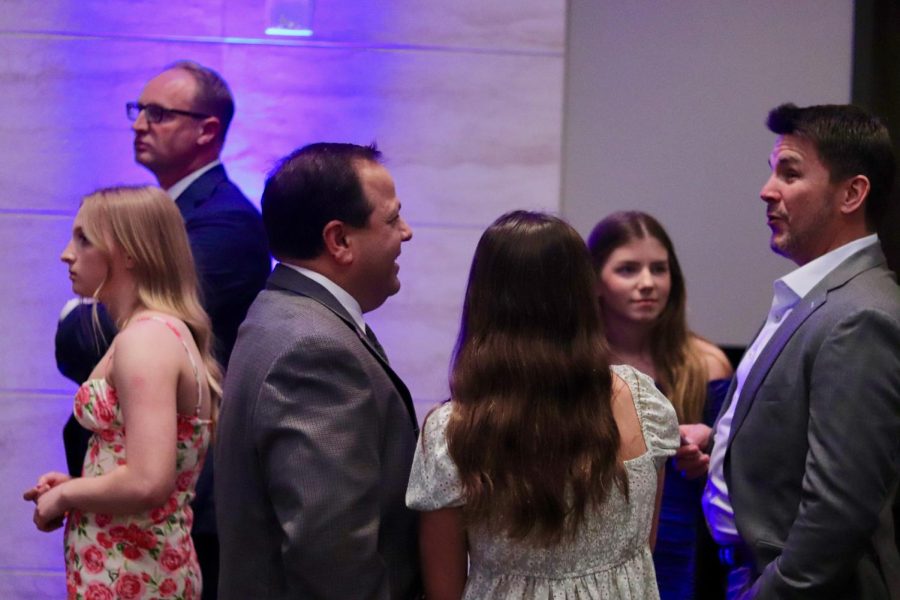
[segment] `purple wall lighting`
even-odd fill
[[[73,294],[59,255],[68,238],[80,198],[100,186],[153,183],[153,176],[133,161],[133,134],[124,113],[124,102],[137,100],[143,85],[171,61],[191,59],[221,72],[235,96],[236,112],[222,156],[230,177],[257,203],[267,174],[281,157],[302,145],[321,141],[379,143],[416,236],[401,255],[402,291],[369,316],[395,367],[412,391],[420,419],[447,394],[447,367],[458,325],[459,309],[472,252],[484,225],[511,208],[556,208],[559,178],[565,0],[454,0],[392,0],[374,5],[356,0],[203,0],[110,2],[106,0],[3,0],[0,30],[0,230],[0,278],[8,284],[0,299],[0,469],[0,514],[6,516],[0,552],[0,600],[65,599],[62,533],[39,533],[32,523],[32,506],[20,497],[42,472],[65,469],[61,430],[71,410],[75,386],[56,371],[53,342],[59,310]]]

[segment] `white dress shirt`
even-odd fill
[[[221,164],[221,160],[217,159],[189,174],[177,182],[169,188],[165,190],[170,197],[175,200],[193,183],[208,171]]]
[[[719,545],[731,545],[740,543],[741,539],[735,524],[734,513],[727,485],[724,478],[724,461],[736,406],[740,402],[743,385],[754,363],[777,329],[793,310],[794,306],[832,271],[853,254],[878,242],[877,236],[872,234],[841,246],[796,269],[773,283],[774,298],[765,324],[743,357],[736,371],[736,385],[732,400],[726,411],[719,419],[715,427],[715,442],[710,459],[709,475],[702,499],[703,510],[713,538]]]

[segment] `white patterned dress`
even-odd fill
[[[603,507],[588,515],[575,537],[549,548],[538,548],[474,527],[468,530],[470,568],[464,595],[464,599],[580,599],[653,600],[659,598],[651,553],[648,543],[655,504],[658,470],[679,446],[679,434],[676,416],[671,404],[657,389],[648,377],[628,366],[616,366],[612,369],[625,381],[631,390],[647,450],[643,455],[625,462],[629,485],[629,501],[615,487]],[[463,506],[464,500],[456,468],[448,453],[445,431],[453,406],[452,402],[440,407],[427,418],[413,464],[406,501],[409,507],[421,511]]]

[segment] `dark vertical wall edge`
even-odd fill
[[[866,108],[880,116],[890,130],[896,156],[900,157],[900,59],[900,4],[894,0],[855,0],[853,76],[852,74],[852,98],[854,103]],[[893,202],[878,229],[891,269],[900,274],[900,171],[893,189]]]

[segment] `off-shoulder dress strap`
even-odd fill
[[[164,324],[177,338],[181,343],[187,354],[196,380],[198,394],[194,414],[195,416],[199,415],[202,404],[202,391],[203,387],[201,381],[199,368],[191,352],[189,347],[181,334],[173,324],[158,316],[151,316],[138,319],[136,322],[151,320]]]

